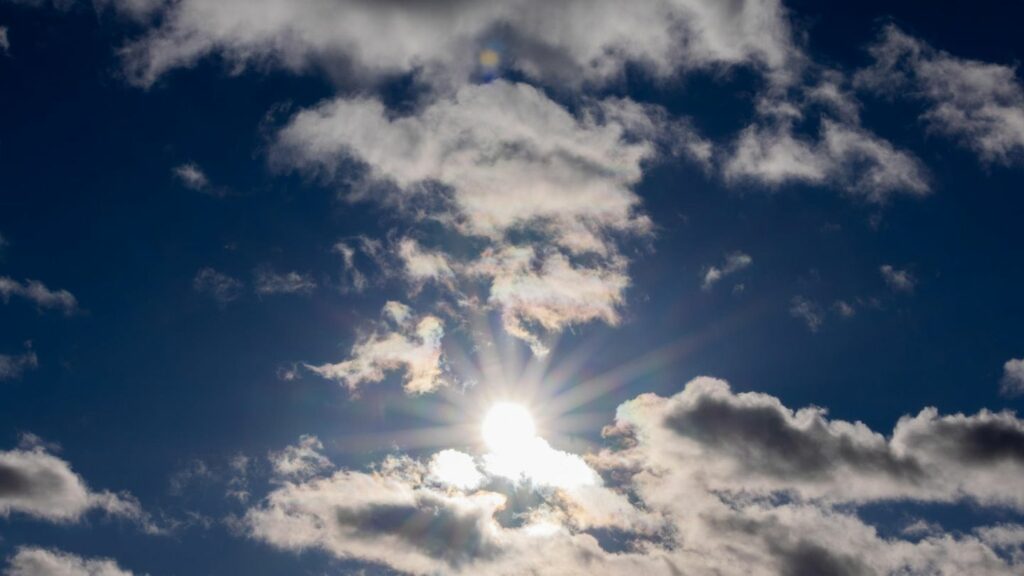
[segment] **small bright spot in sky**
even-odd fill
[[[497,67],[500,62],[500,54],[496,51],[492,49],[484,49],[479,56],[479,62],[482,67],[489,69]]]

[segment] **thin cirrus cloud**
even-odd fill
[[[893,24],[883,29],[878,39],[869,49],[875,63],[857,73],[855,82],[862,89],[888,96],[910,98],[925,102],[929,108],[920,117],[930,131],[953,138],[977,154],[983,162],[1010,165],[1024,162],[1024,89],[1014,67],[958,57],[932,47],[925,42],[907,34]]]
[[[587,573],[716,574],[826,574],[959,573],[1007,575],[1021,570],[1024,526],[1005,522],[958,533],[926,519],[909,518],[905,530],[884,538],[857,514],[862,506],[894,502],[959,503],[1004,510],[1024,511],[1024,491],[1004,477],[1024,471],[1024,423],[1010,412],[941,415],[931,407],[901,418],[887,437],[860,423],[829,419],[820,407],[791,410],[774,397],[757,393],[736,393],[724,381],[698,377],[670,398],[646,393],[619,406],[614,423],[603,430],[609,446],[583,457],[540,446],[564,461],[550,471],[579,466],[586,474],[547,481],[543,470],[507,475],[488,452],[477,456],[447,448],[424,460],[395,454],[376,464],[372,473],[326,466],[302,480],[273,483],[270,493],[242,517],[240,525],[249,537],[289,551],[321,550],[337,557],[374,562],[404,573],[465,574],[578,573],[584,561]],[[602,547],[595,535],[612,531],[625,547],[616,553]],[[508,511],[520,520],[509,523]]]
[[[192,282],[193,289],[198,293],[207,294],[223,305],[238,299],[243,292],[245,286],[243,282],[226,274],[220,272],[210,267],[204,267],[197,272]]]
[[[63,289],[53,290],[41,282],[34,280],[28,280],[20,282],[6,276],[0,276],[0,296],[6,304],[15,296],[29,301],[42,309],[58,309],[69,315],[73,314],[79,310],[78,302],[75,296],[68,291]]]
[[[266,266],[261,266],[254,271],[253,283],[256,294],[261,296],[282,294],[307,295],[313,292],[317,287],[317,283],[311,276],[294,271],[279,273]]]

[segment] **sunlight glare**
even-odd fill
[[[490,450],[497,453],[508,453],[521,452],[529,448],[536,434],[536,430],[532,416],[524,406],[513,403],[503,402],[494,405],[487,414],[483,422],[482,431],[484,441]]]

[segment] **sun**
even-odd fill
[[[496,453],[505,453],[521,451],[529,446],[536,437],[536,430],[533,418],[528,409],[524,405],[508,402],[501,402],[492,406],[487,413],[483,421],[482,428],[483,439],[490,450]]]

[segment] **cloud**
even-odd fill
[[[8,380],[15,380],[20,379],[24,372],[38,367],[38,358],[32,350],[28,350],[20,355],[12,355],[0,354],[0,382]]]
[[[7,304],[12,296],[17,296],[33,302],[37,307],[47,309],[53,308],[62,310],[65,314],[70,315],[78,311],[78,302],[74,295],[66,290],[51,290],[42,283],[35,280],[27,280],[21,283],[5,276],[0,276],[0,297]]]
[[[316,475],[333,467],[330,461],[319,452],[323,450],[323,445],[317,437],[304,434],[297,445],[287,447],[279,452],[270,452],[269,459],[273,468],[275,476],[281,479],[289,479],[302,480]]]
[[[748,267],[752,264],[753,260],[748,254],[737,251],[727,255],[724,263],[721,267],[715,266],[708,267],[704,272],[701,286],[702,290],[710,291],[717,282],[726,277],[742,270]]]
[[[797,295],[791,299],[789,312],[792,317],[802,320],[811,332],[816,332],[820,329],[824,322],[824,314],[820,306],[816,303],[802,296]]]
[[[983,162],[1008,165],[1020,163],[1024,158],[1024,89],[1013,67],[960,58],[933,48],[926,43],[905,33],[896,26],[890,25],[884,28],[879,38],[869,49],[876,62],[856,74],[858,87],[886,95],[914,98],[926,102],[929,107],[921,117],[931,131],[953,138],[976,153]]]
[[[911,293],[914,291],[917,281],[915,277],[908,271],[895,268],[887,264],[881,266],[879,269],[882,276],[887,285],[895,292]]]
[[[751,0],[725,4],[707,0],[655,0],[628,7],[614,0],[551,2],[528,0],[497,2],[438,1],[425,4],[347,0],[267,0],[256,5],[249,2],[214,0],[186,0],[169,4],[158,25],[122,50],[127,74],[137,83],[147,87],[171,69],[191,66],[204,57],[217,53],[235,69],[269,64],[299,71],[314,65],[346,69],[350,75],[371,79],[415,72],[435,82],[461,83],[484,72],[478,60],[485,47],[494,52],[492,68],[517,72],[531,79],[562,84],[601,83],[620,78],[627,63],[634,63],[660,79],[672,76],[680,70],[716,66],[751,65],[783,76],[800,56],[793,47],[785,11],[778,0]]]
[[[241,281],[220,272],[210,267],[204,267],[198,271],[192,282],[193,289],[197,292],[203,294],[208,294],[221,304],[225,304],[235,300],[240,297],[244,289],[244,285]]]
[[[351,350],[350,359],[336,364],[305,365],[309,369],[323,377],[338,381],[354,393],[362,384],[382,381],[387,372],[403,371],[405,392],[417,394],[432,392],[446,385],[442,346],[441,342],[444,335],[444,323],[437,317],[430,315],[414,318],[414,313],[408,306],[393,301],[387,303],[383,311],[384,320],[376,330],[358,339]]]
[[[10,48],[10,42],[8,36],[8,28],[5,26],[0,26],[0,49],[5,55],[9,54]]]
[[[183,185],[190,189],[198,191],[206,191],[210,185],[208,178],[202,169],[195,163],[190,162],[175,167],[172,171],[175,176],[180,180]]]
[[[58,550],[33,547],[19,547],[9,559],[4,576],[132,576],[133,572],[122,569],[114,560],[103,558],[84,558]]]
[[[575,114],[548,98],[542,91],[528,85],[497,81],[484,85],[464,86],[450,97],[442,97],[410,115],[392,116],[378,100],[363,98],[335,99],[296,114],[279,133],[272,157],[276,164],[331,178],[354,162],[364,169],[363,182],[348,191],[349,199],[373,199],[398,210],[414,222],[440,223],[454,233],[472,238],[482,250],[456,256],[408,238],[398,241],[400,269],[415,291],[428,281],[459,293],[466,283],[490,285],[486,302],[501,311],[507,329],[543,354],[546,337],[574,325],[599,320],[615,325],[629,282],[626,258],[620,254],[623,240],[650,236],[652,225],[632,188],[642,179],[645,165],[666,154],[681,153],[703,162],[711,148],[682,121],[670,119],[663,110],[619,98],[587,103]]]
[[[832,309],[842,318],[851,318],[857,314],[857,309],[851,304],[844,300],[838,300],[833,303]]]
[[[136,500],[128,494],[117,495],[110,492],[92,492],[82,478],[71,469],[70,464],[48,452],[44,446],[30,444],[21,448],[0,452],[0,517],[6,517],[13,513],[25,514],[34,518],[60,523],[77,523],[88,511],[101,510],[109,515],[128,519],[140,523],[148,531],[158,531],[150,522]]]
[[[722,380],[698,377],[670,398],[646,393],[619,406],[614,424],[605,428],[606,447],[583,457],[546,448],[575,459],[592,475],[593,483],[549,484],[524,475],[513,480],[487,464],[491,453],[477,457],[448,448],[422,461],[391,455],[365,471],[329,468],[300,482],[281,482],[240,520],[247,536],[293,552],[319,549],[341,559],[359,560],[414,574],[622,574],[808,574],[1007,575],[1020,572],[1024,558],[1024,525],[1001,524],[951,531],[936,522],[919,519],[926,528],[883,537],[858,515],[864,504],[897,502],[970,503],[981,506],[1024,510],[1024,490],[1005,479],[1024,472],[1024,423],[1010,412],[942,415],[931,407],[900,419],[887,437],[858,422],[830,419],[823,408],[790,409],[768,394],[735,392]],[[549,472],[565,469],[564,465],[534,467]]]
[[[837,186],[852,196],[873,204],[884,204],[894,195],[924,196],[930,193],[927,171],[914,156],[856,125],[822,118],[817,142],[795,135],[791,121],[783,121],[768,127],[753,125],[743,130],[736,142],[731,156],[724,165],[724,175],[728,182],[755,182],[772,187],[793,183]]]
[[[426,282],[435,282],[445,285],[451,286],[455,275],[447,256],[443,253],[423,249],[417,241],[411,238],[402,238],[397,245],[397,254],[402,263],[404,275],[417,292]]]
[[[255,290],[258,295],[292,294],[307,295],[317,288],[317,283],[311,276],[292,271],[282,274],[277,273],[267,267],[259,267],[254,272],[254,284]]]
[[[1008,396],[1016,396],[1024,393],[1024,359],[1009,359],[1004,365],[1003,376],[1001,382],[1001,394]]]

